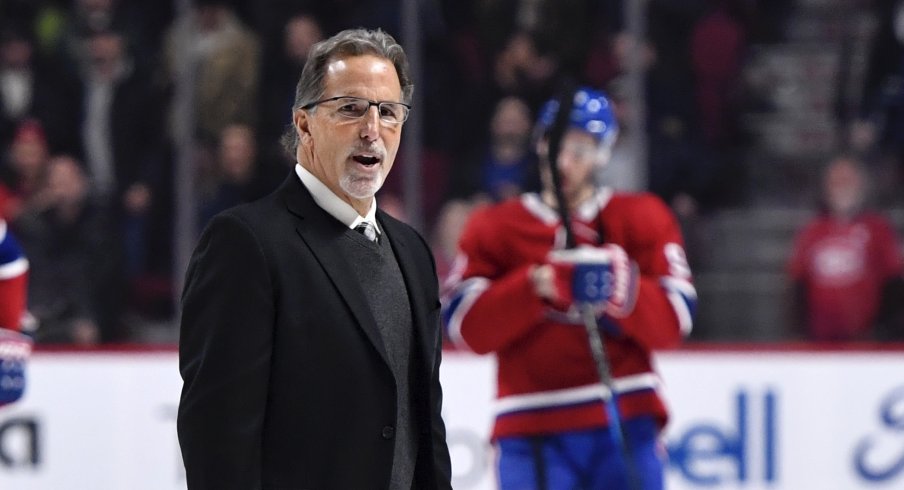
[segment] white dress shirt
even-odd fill
[[[296,164],[295,170],[303,185],[309,190],[316,204],[351,229],[355,229],[361,222],[367,222],[376,230],[378,238],[382,232],[376,221],[375,215],[377,207],[375,196],[370,208],[365,216],[360,216],[352,206],[341,199],[334,193],[314,175],[300,164]]]

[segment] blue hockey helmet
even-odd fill
[[[618,126],[611,102],[602,91],[586,87],[579,87],[574,94],[572,109],[568,122],[570,127],[579,129],[594,135],[601,144],[608,147],[614,142],[618,132]],[[538,138],[547,134],[554,124],[559,107],[559,100],[551,99],[540,108],[536,131]]]

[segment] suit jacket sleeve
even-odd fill
[[[177,427],[189,489],[256,489],[261,487],[261,438],[270,369],[274,318],[273,286],[264,252],[248,225],[235,216],[225,214],[214,218],[203,234],[190,262],[182,297],[183,305],[179,351],[181,374],[184,382],[178,414]]]

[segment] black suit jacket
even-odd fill
[[[319,208],[294,171],[274,193],[256,202],[234,208],[216,216],[202,234],[189,266],[183,296],[180,348],[180,370],[184,381],[177,426],[189,489],[342,489],[387,489],[392,464],[396,410],[396,387],[379,332],[359,283],[336,245],[349,228]],[[450,462],[441,415],[439,301],[435,266],[427,243],[410,227],[378,211],[378,221],[392,245],[409,293],[415,336],[412,377],[413,412],[420,430],[414,489],[450,489]]]

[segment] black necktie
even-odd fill
[[[364,235],[368,240],[372,241],[376,241],[377,236],[376,231],[374,227],[371,223],[367,222],[363,222],[355,227],[355,230]]]

